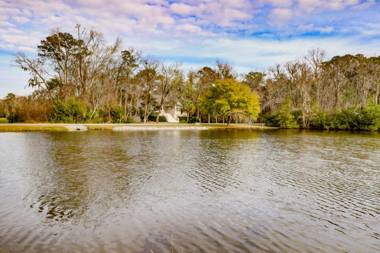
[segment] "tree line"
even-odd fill
[[[303,59],[279,65],[267,72],[268,77],[263,82],[264,74],[256,73],[253,79],[249,82],[253,90],[257,91],[261,97],[262,105],[262,120],[268,124],[280,126],[286,128],[301,128],[363,130],[378,130],[380,126],[380,57],[366,57],[361,54],[354,55],[336,56],[329,60],[325,60],[325,53],[320,50],[313,50]]]
[[[303,59],[276,66],[264,72],[251,72],[244,74],[237,74],[229,64],[218,62],[213,67],[205,66],[197,70],[184,71],[179,64],[165,64],[157,60],[146,57],[133,48],[123,49],[121,40],[108,44],[101,33],[85,29],[78,25],[75,34],[55,31],[39,43],[36,57],[29,57],[23,54],[17,54],[16,62],[21,69],[29,73],[30,77],[28,84],[34,90],[31,95],[18,97],[11,93],[0,101],[0,116],[6,116],[10,122],[135,122],[161,121],[160,112],[178,106],[185,116],[180,119],[185,122],[199,122],[220,123],[260,121],[270,125],[288,128],[352,129],[378,130],[380,126],[380,57],[367,57],[363,55],[353,55],[337,56],[327,61],[323,50],[313,50]]]

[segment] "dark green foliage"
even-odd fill
[[[279,127],[280,125],[279,119],[276,114],[265,113],[265,114],[260,115],[259,122],[265,123],[265,125],[275,127]]]
[[[68,99],[63,101],[59,101],[55,102],[51,116],[51,120],[55,122],[83,122],[85,121],[87,117],[86,118],[87,109],[85,104],[78,99],[74,97],[72,97]]]
[[[186,117],[179,117],[179,122],[182,123],[188,123],[188,117],[184,116]]]
[[[112,107],[110,110],[110,114],[112,122],[113,123],[122,123],[123,121],[123,109],[121,107],[117,106],[116,107]]]
[[[134,118],[130,117],[128,117],[125,123],[137,123]]]
[[[157,117],[157,113],[151,113],[153,114],[149,115],[148,120],[149,121],[155,122]],[[159,122],[167,122],[166,118],[163,116],[159,116]]]
[[[352,130],[378,130],[380,126],[380,106],[371,106],[373,105],[362,108],[351,108],[342,111],[334,115],[331,122],[331,128],[335,129]]]
[[[314,129],[329,130],[362,130],[373,131],[380,130],[380,105],[370,105],[363,108],[351,108],[335,113],[328,114],[324,112],[315,113],[310,123],[310,128]],[[299,111],[289,111],[287,107],[283,107],[278,113],[272,114],[264,114],[260,116],[260,121],[270,126],[275,126],[285,128],[299,128],[300,126],[299,121],[302,116]]]
[[[16,95],[12,93],[8,93],[4,100],[4,107],[6,115],[6,117],[9,123],[12,123],[21,121],[21,118],[18,111],[19,111]]]
[[[370,105],[362,108],[354,107],[335,113],[328,115],[325,113],[319,113],[314,116],[311,124],[311,128],[318,129],[323,129],[346,130],[366,130],[375,131],[380,129],[380,105]]]
[[[10,112],[8,116],[7,117],[7,121],[10,123],[23,122],[22,117],[21,119],[20,115],[17,110],[15,111]]]
[[[297,120],[294,114],[297,114],[293,112],[279,112],[281,113],[273,114],[266,114],[261,117],[261,121],[267,125],[270,126],[279,127],[289,129],[296,128],[300,128],[300,126],[297,122]]]
[[[325,112],[320,112],[316,114],[315,115],[312,119],[310,124],[310,128],[317,129],[329,129],[330,125],[329,125],[331,120]]]
[[[271,120],[271,125],[276,126],[283,128],[299,128],[300,126],[297,121],[300,117],[300,112],[298,111],[292,111],[289,103],[287,103],[282,106],[281,106],[279,111],[271,116],[267,116],[267,118]]]
[[[182,116],[180,117],[179,118],[179,122],[182,123],[196,123],[201,121],[196,117],[194,116],[186,117],[188,116]]]

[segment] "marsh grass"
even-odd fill
[[[68,131],[68,129],[61,125],[58,126],[53,124],[45,125],[21,125],[3,124],[5,125],[0,125],[0,132],[31,132],[40,131],[59,132],[64,132]]]

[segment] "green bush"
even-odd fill
[[[364,108],[356,107],[350,108],[343,110],[339,112],[328,115],[322,112],[317,114],[312,118],[311,125],[312,128],[321,129],[349,130],[380,130],[380,105],[370,105]]]
[[[323,112],[320,112],[318,113],[312,117],[310,124],[310,128],[315,129],[328,129],[332,126],[330,126],[331,120],[327,114]]]
[[[55,122],[65,122],[69,123],[76,122],[82,122],[86,120],[87,109],[85,104],[76,98],[73,97],[63,101],[58,101],[54,104],[53,111],[51,116],[51,120]]]
[[[7,121],[10,123],[22,122],[23,121],[18,109],[17,107],[16,109],[14,109],[8,113],[7,117]]]
[[[363,108],[351,108],[342,111],[335,116],[335,127],[339,129],[352,130],[378,130],[380,127],[380,105],[370,105]]]
[[[122,123],[123,121],[123,109],[121,107],[117,106],[116,107],[112,107],[110,110],[110,112],[112,123]]]
[[[0,123],[8,123],[8,119],[6,118],[0,118]]]
[[[179,122],[182,123],[196,123],[201,121],[195,116],[188,117],[186,116],[180,116],[179,118]]]
[[[301,110],[293,110],[289,112],[291,113],[289,114],[291,114],[293,119],[296,124],[291,123],[289,124],[294,126],[289,128],[298,128],[303,125],[303,120],[302,118],[303,114]]]
[[[371,130],[380,130],[380,105],[370,105],[365,108],[364,109],[364,114],[363,112],[364,117],[363,118],[368,125],[368,129]]]
[[[282,111],[280,111],[280,112],[272,114],[265,114],[261,116],[260,121],[264,123],[269,126],[285,128],[290,129],[294,128],[298,128],[300,127],[297,121],[297,119],[292,112]]]
[[[180,116],[179,119],[179,123],[188,123],[188,117],[186,116]]]
[[[157,117],[158,113],[156,112],[154,112],[148,116],[148,121],[152,121],[156,122]],[[167,122],[166,118],[163,116],[159,116],[159,122]]]
[[[289,100],[288,102],[283,104],[279,109],[277,112],[270,114],[266,114],[262,115],[260,120],[267,125],[290,129],[291,128],[298,128],[301,126],[297,123],[302,117],[302,113],[299,111],[295,110],[291,110],[291,106]]]
[[[280,113],[277,115],[280,125],[280,127],[285,128],[291,129],[292,128],[299,128],[297,121],[293,115],[294,114],[288,113]]]
[[[278,118],[276,114],[275,114],[265,113],[267,114],[263,114],[259,117],[259,121],[263,123],[265,123],[265,125],[275,127],[279,127],[280,125],[279,119]]]
[[[126,121],[126,123],[136,123],[136,120],[132,117],[128,117]]]

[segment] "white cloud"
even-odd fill
[[[202,31],[203,30],[199,27],[195,25],[189,24],[183,24],[185,25],[181,25],[177,26],[177,30],[186,32],[197,33],[201,33]]]
[[[358,0],[298,0],[298,4],[299,8],[303,11],[312,11],[317,10],[319,11],[325,9],[335,10],[339,10],[347,7],[356,5],[360,3],[360,1]]]
[[[260,3],[265,4],[271,4],[272,6],[279,7],[288,7],[292,5],[293,3],[293,1],[291,0],[263,0],[259,1]]]
[[[380,47],[374,39],[362,44],[363,38],[380,36],[380,18],[371,12],[372,16],[367,17],[366,14],[370,9],[374,10],[379,9],[380,4],[374,0],[287,0],[182,0],[175,3],[162,0],[80,0],[76,1],[68,0],[0,0],[0,50],[12,51],[34,51],[39,41],[46,36],[55,28],[73,33],[77,23],[104,33],[109,42],[119,36],[126,42],[126,47],[133,46],[148,54],[153,54],[165,59],[190,59],[198,56],[197,62],[184,62],[184,66],[194,66],[218,58],[229,61],[242,70],[258,67],[262,68],[299,57],[309,49],[318,47],[327,50],[331,55],[343,53],[363,53],[374,54]],[[319,32],[331,37],[325,39],[296,37],[307,32]],[[319,18],[327,11],[337,14],[332,16],[330,21]],[[257,33],[269,34],[264,41],[250,36]],[[283,35],[296,38],[279,40],[269,39]],[[339,32],[350,36],[348,40],[338,36]],[[360,20],[361,13],[364,21],[352,20],[355,13]],[[2,64],[0,70],[7,74],[6,65]]]
[[[170,9],[173,13],[183,15],[188,15],[192,14],[196,11],[194,7],[193,6],[181,3],[175,3],[170,6]]]
[[[283,8],[276,8],[272,10],[270,16],[271,19],[273,24],[285,24],[292,18],[293,14],[291,9]]]
[[[380,46],[380,41],[367,42],[365,47],[363,47],[362,41],[357,39],[349,39],[337,37],[331,38],[317,38],[282,40],[254,39],[234,39],[220,36],[210,39],[202,39],[196,38],[189,40],[170,40],[170,38],[159,38],[149,41],[137,38],[128,40],[128,46],[133,46],[147,54],[157,56],[161,58],[181,59],[182,58],[187,60],[182,64],[186,67],[191,66],[199,66],[203,64],[213,64],[216,59],[224,60],[234,65],[240,71],[248,71],[253,69],[264,70],[278,63],[283,63],[301,58],[307,54],[309,50],[318,48],[326,50],[328,56],[361,53],[367,55],[375,55],[379,54],[378,49]],[[200,63],[194,64],[190,58],[205,59]]]

